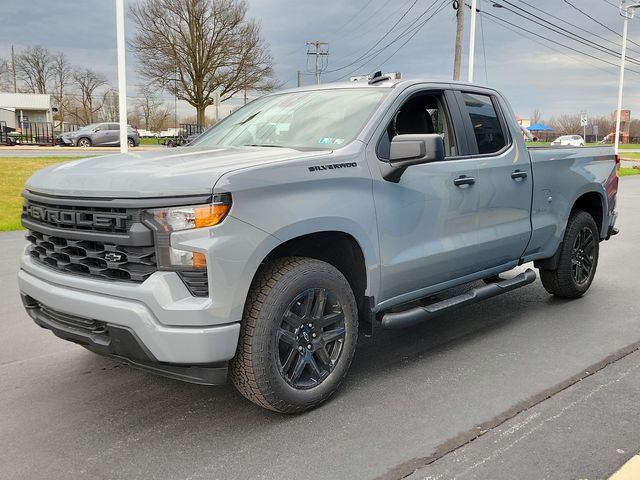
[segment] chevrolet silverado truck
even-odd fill
[[[367,83],[334,84],[279,92],[259,98],[235,112],[186,148],[104,156],[50,166],[34,174],[25,185],[22,219],[27,241],[19,272],[19,287],[26,310],[35,323],[94,352],[122,359],[131,365],[180,380],[211,385],[224,383],[228,376],[243,395],[260,406],[288,414],[316,407],[336,392],[352,361],[359,333],[368,334],[379,328],[409,327],[457,308],[527,285],[537,279],[533,268],[499,275],[531,261],[548,293],[565,298],[578,298],[590,288],[596,271],[600,242],[615,234],[618,159],[611,147],[527,149],[509,104],[497,90],[470,84],[414,80],[399,81],[377,76]]]

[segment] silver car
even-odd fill
[[[67,132],[58,137],[58,144],[64,146],[78,146],[82,147],[101,146],[119,146],[120,125],[117,123],[106,123],[96,123],[87,125],[74,132]],[[128,131],[127,135],[129,147],[137,147],[140,143],[140,137],[137,130],[128,124]]]

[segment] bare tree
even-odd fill
[[[603,137],[608,135],[614,131],[615,127],[615,113],[596,117],[591,120],[592,124],[598,127],[598,131],[599,137]]]
[[[97,94],[97,90],[106,85],[108,80],[103,75],[88,68],[75,70],[73,73],[73,80],[79,91],[79,98],[81,111],[75,113],[77,121],[85,123],[93,123],[95,114],[103,107]]]
[[[117,122],[119,119],[119,95],[117,90],[113,88],[110,88],[104,92],[102,96],[102,101],[100,111],[100,121]]]
[[[51,52],[45,47],[39,46],[31,46],[15,57],[15,63],[16,75],[23,83],[25,92],[43,94],[48,93],[49,82],[52,76],[52,64],[53,64]]]
[[[542,116],[541,111],[537,108],[536,107],[531,114],[530,119],[531,124],[538,124],[542,121]]]
[[[53,87],[53,97],[54,103],[58,111],[54,117],[59,123],[59,127],[62,128],[69,106],[70,100],[67,94],[67,90],[71,83],[73,78],[73,69],[65,54],[61,52],[53,55],[52,60],[51,72]]]
[[[138,89],[139,95],[135,103],[136,108],[139,113],[140,117],[143,122],[144,128],[149,131],[158,131],[163,130],[171,115],[171,111],[160,97],[159,98],[149,86],[142,86]]]
[[[153,84],[168,91],[196,108],[198,123],[205,124],[205,108],[214,104],[215,92],[218,92],[223,102],[242,90],[267,91],[278,87],[278,83],[273,79],[273,60],[268,48],[261,38],[260,26],[253,20],[247,18],[247,3],[243,0],[186,0],[178,2],[174,0],[143,0],[130,6],[130,14],[139,29],[130,44],[139,60],[139,70],[142,76]]]
[[[556,130],[560,134],[576,134],[582,131],[581,122],[581,116],[578,112],[574,114],[562,114],[556,118],[552,118],[551,124]]]
[[[6,59],[0,58],[0,91],[9,91],[12,87],[11,72],[11,68],[9,63]]]

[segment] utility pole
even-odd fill
[[[454,59],[454,63],[453,80],[460,80],[461,61],[462,53],[462,40],[464,28],[465,4],[465,0],[454,0],[453,4],[455,9],[457,4],[456,19],[456,37]]]
[[[299,69],[297,72],[297,87],[301,87],[301,72]]]
[[[315,83],[320,85],[320,75],[322,70],[323,70],[321,58],[323,57],[328,57],[329,53],[328,50],[329,42],[314,41],[306,42],[307,47],[311,47],[309,46],[315,47],[315,51],[308,51],[306,55],[315,55]]]
[[[12,71],[13,81],[14,93],[17,93],[17,82],[16,75],[15,60],[15,56],[14,47],[12,44],[11,49],[11,51],[12,67],[11,66]]]

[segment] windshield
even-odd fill
[[[299,149],[333,149],[351,142],[356,137],[381,101],[387,93],[387,89],[337,89],[296,92],[265,97],[255,100],[231,115],[193,142],[196,146],[260,146],[285,147]]]

